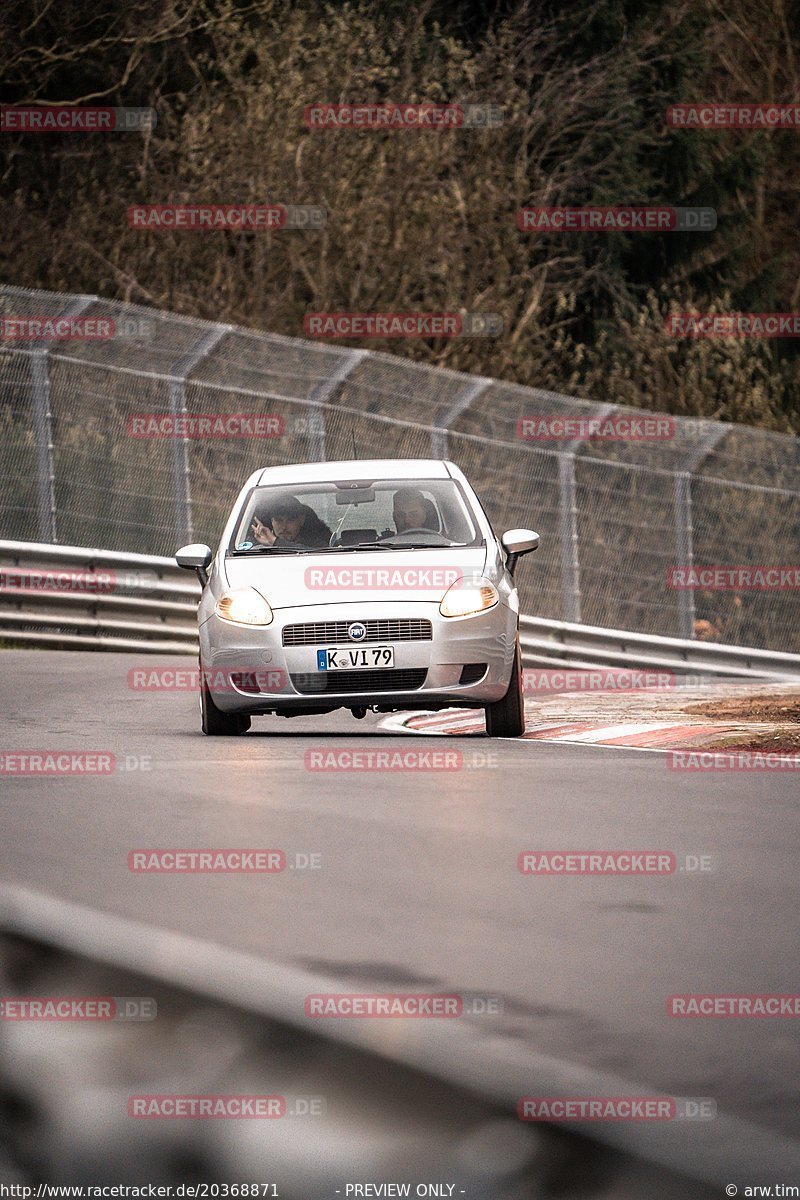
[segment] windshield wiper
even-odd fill
[[[307,547],[273,546],[263,544],[244,550],[233,549],[227,552],[229,556],[244,556],[262,554],[278,555],[334,553],[355,550],[360,546]],[[375,549],[373,545],[367,543],[361,544],[370,549]]]
[[[437,544],[417,542],[409,542],[395,543],[388,538],[385,542],[381,543],[380,548],[394,550],[417,549],[452,549],[456,545],[448,542]],[[359,545],[369,545],[370,548],[375,548],[374,544],[368,544],[362,543]]]
[[[465,548],[465,544],[436,544],[416,542],[405,542],[398,544],[388,539],[377,542],[364,542],[351,545],[340,545],[329,547],[277,547],[265,545],[255,546],[245,550],[228,550],[226,555],[235,557],[265,554],[276,555],[300,555],[328,553],[346,553],[362,551],[400,551],[408,549],[442,549]]]
[[[273,555],[280,555],[301,554],[309,552],[306,549],[289,547],[277,547],[265,545],[261,545],[244,550],[238,550],[236,549],[228,551],[228,556],[245,556],[266,553]]]

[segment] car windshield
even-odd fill
[[[306,484],[256,487],[247,497],[234,529],[228,553],[238,554],[277,553],[310,553],[325,550],[399,550],[476,545],[484,544],[478,523],[460,486],[452,479],[348,480]]]

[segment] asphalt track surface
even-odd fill
[[[681,1020],[667,1016],[666,997],[676,993],[797,993],[799,781],[796,772],[700,773],[668,771],[664,755],[600,747],[466,737],[428,739],[383,729],[376,716],[357,723],[347,714],[295,719],[259,718],[244,738],[202,738],[194,694],[129,690],[128,670],[144,663],[139,655],[7,651],[0,653],[1,750],[57,749],[111,751],[120,765],[149,755],[149,769],[119,769],[108,778],[0,778],[0,879],[12,884],[341,980],[343,992],[398,991],[472,992],[502,999],[503,1012],[488,1018],[499,1036],[581,1066],[636,1081],[660,1093],[714,1098],[721,1112],[800,1142],[800,1023],[790,1019]],[[516,856],[526,849],[598,849],[670,850],[679,855],[712,855],[717,870],[660,877],[545,878],[520,875]],[[266,847],[321,855],[318,869],[288,869],[276,875],[135,875],[128,868],[128,851],[153,847]],[[411,748],[461,751],[460,769],[431,771],[319,771],[306,768],[307,751]]]

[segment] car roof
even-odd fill
[[[352,459],[345,460],[294,464],[261,469],[257,474],[257,484],[292,484],[351,480],[373,481],[378,480],[439,479],[451,477],[447,462],[439,459]]]

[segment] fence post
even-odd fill
[[[174,376],[169,383],[170,413],[174,418],[187,415],[186,386],[189,374],[203,359],[209,355],[227,333],[231,332],[232,326],[221,325],[213,328],[203,335],[188,352],[175,362],[170,373]],[[183,435],[180,439],[172,438],[173,487],[176,515],[176,538],[178,546],[191,541],[193,534],[191,483],[187,436]]]
[[[49,368],[49,344],[38,339],[32,345],[30,367],[32,393],[32,419],[36,464],[38,541],[45,543],[57,543],[57,506],[56,501],[53,432],[53,415],[51,406]],[[78,316],[98,299],[95,295],[76,297],[58,316],[62,318]]]
[[[330,376],[311,390],[307,402],[309,412],[307,430],[309,461],[316,462],[326,461],[326,431],[324,406],[329,403],[336,390],[369,352],[363,349],[355,349],[348,352]]]
[[[571,441],[558,455],[559,495],[559,527],[562,568],[563,619],[570,622],[581,623],[581,603],[578,518],[575,467],[577,451],[587,439],[579,438]],[[616,410],[617,405],[601,405],[590,419],[602,421]]]
[[[438,459],[448,459],[448,434],[453,424],[471,405],[494,381],[485,377],[474,377],[444,414],[442,420],[436,424],[431,434],[431,457]]]
[[[558,454],[559,496],[559,526],[562,567],[563,620],[579,623],[581,619],[580,571],[577,519],[575,465],[575,454],[573,450]]]
[[[693,511],[691,488],[692,475],[718,443],[729,431],[724,424],[716,422],[701,436],[697,445],[686,458],[674,478],[674,503],[675,537],[677,565],[691,568],[694,564],[694,544]],[[694,638],[695,607],[694,592],[692,588],[678,589],[678,636],[688,639]]]

